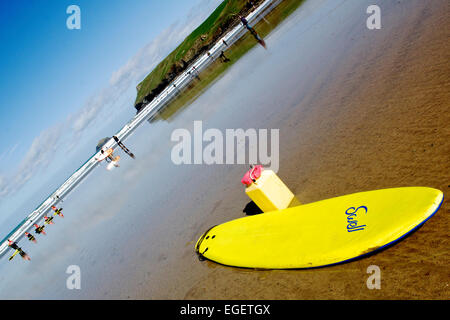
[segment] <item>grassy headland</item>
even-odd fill
[[[239,23],[238,13],[246,15],[251,12],[253,6],[248,6],[248,2],[241,0],[224,0],[216,9],[200,26],[196,29],[145,78],[137,87],[138,92],[135,105],[138,111],[142,108],[144,99],[149,102],[160,92],[180,73],[194,60],[213,46],[215,42],[229,30]],[[194,82],[181,92],[159,115],[166,120],[181,107],[194,99],[222,73],[253,47],[258,44],[251,34],[248,32],[225,51],[225,56],[231,60],[225,63],[219,58],[206,69],[199,74],[199,81]],[[298,8],[304,0],[284,0],[258,23],[254,27],[263,38],[268,35],[277,25]],[[260,0],[252,2],[256,6],[264,1]]]
[[[212,47],[217,40],[226,32],[239,23],[238,14],[247,14],[251,11],[252,7],[246,0],[226,0],[221,3],[207,19],[198,27],[175,49],[153,69],[151,73],[137,86],[137,96],[135,104],[136,106],[144,100],[150,101],[158,94],[179,74],[192,62],[199,56]],[[263,0],[252,1],[254,5],[259,5]]]

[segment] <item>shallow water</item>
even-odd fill
[[[448,278],[448,214],[448,203],[420,230],[397,246],[367,259],[329,268],[303,271],[252,271],[220,266],[210,262],[199,262],[194,252],[195,241],[210,226],[245,215],[242,211],[249,200],[240,181],[249,164],[217,165],[176,165],[170,160],[173,143],[170,136],[175,129],[185,128],[192,133],[195,120],[202,120],[203,129],[279,129],[279,175],[303,204],[352,192],[388,187],[422,185],[439,188],[448,194],[448,182],[449,120],[448,36],[447,28],[435,28],[449,21],[444,1],[381,1],[383,28],[376,31],[366,29],[368,1],[315,1],[306,2],[289,18],[266,38],[267,51],[257,46],[235,64],[199,98],[169,120],[142,125],[125,143],[137,157],[133,160],[124,155],[121,167],[111,173],[100,167],[63,203],[65,218],[48,227],[48,236],[38,238],[39,245],[27,244],[23,247],[32,257],[31,264],[18,260],[2,266],[0,298],[83,299],[121,298],[168,299],[178,298],[253,299],[380,298],[448,297],[448,288],[439,279]],[[365,287],[366,269],[371,264],[379,264],[383,272],[383,290],[376,292]],[[67,290],[66,284],[68,265],[79,265],[81,270],[81,290]],[[427,282],[423,284],[420,276],[428,272]],[[12,277],[20,275],[20,282]]]

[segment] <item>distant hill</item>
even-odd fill
[[[253,5],[257,6],[265,0],[256,0],[252,1],[242,0],[224,0],[204,22],[185,38],[183,42],[155,67],[137,87],[137,97],[135,103],[135,107],[139,112],[142,108],[144,99],[148,102],[152,101],[176,76],[185,70],[190,63],[213,46],[216,41],[225,33],[240,22],[238,15],[241,14],[246,15],[252,11]]]

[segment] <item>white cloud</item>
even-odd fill
[[[10,194],[16,192],[36,174],[47,167],[51,162],[56,153],[60,147],[61,138],[64,126],[59,124],[48,128],[42,132],[39,136],[34,139],[28,151],[13,171],[0,175],[0,198],[4,198]],[[17,147],[16,144],[8,153],[12,153]]]
[[[7,183],[7,179],[3,176],[0,175],[0,197],[2,197],[8,194],[9,192],[9,187]]]
[[[110,81],[111,86],[128,87],[131,85],[136,85],[165,57],[173,50],[197,27],[204,21],[221,2],[220,0],[203,0],[191,9],[184,19],[175,22],[167,28],[158,36],[145,46],[121,68],[112,74]]]
[[[3,151],[1,155],[0,156],[0,160],[2,160],[6,159],[10,156],[12,155],[19,145],[19,143],[16,143],[15,145],[8,150]]]
[[[57,151],[61,149],[61,135],[66,133],[72,137],[70,141],[66,141],[66,145],[73,146],[78,142],[82,134],[99,120],[111,114],[114,109],[119,107],[123,104],[117,103],[127,90],[135,86],[167,55],[215,9],[221,2],[221,0],[200,0],[188,13],[185,18],[175,22],[168,27],[159,35],[137,52],[123,67],[112,73],[108,86],[92,95],[77,113],[69,115],[66,122],[46,129],[39,136],[35,138],[31,146],[14,173],[8,176],[0,176],[0,197],[4,197],[18,190],[37,173],[46,168],[51,162]],[[134,101],[129,101],[129,108],[133,108]],[[105,110],[105,115],[101,113]]]
[[[122,67],[112,73],[108,87],[104,88],[101,92],[90,98],[82,109],[72,118],[73,122],[72,127],[77,136],[97,119],[106,105],[109,111],[111,107],[116,107],[115,103],[130,87],[134,87],[163,59],[183,41],[185,37],[204,21],[221,2],[221,0],[201,0],[198,4],[191,9],[184,19],[176,21],[164,30],[155,38],[141,49]],[[130,101],[130,108],[132,108],[134,101]]]
[[[60,138],[63,132],[63,125],[59,124],[49,128],[42,132],[39,136],[35,138],[29,150],[18,166],[18,168],[9,186],[9,190],[17,190],[31,178],[35,174],[39,171],[46,168],[48,166],[59,147]]]

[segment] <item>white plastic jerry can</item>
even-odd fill
[[[243,179],[242,182],[247,185],[245,192],[262,211],[265,212],[280,210],[287,208],[294,198],[294,194],[289,189],[272,170],[262,169],[257,166],[249,171]],[[250,180],[243,181],[246,177],[250,177]],[[256,170],[256,175],[254,174]]]

